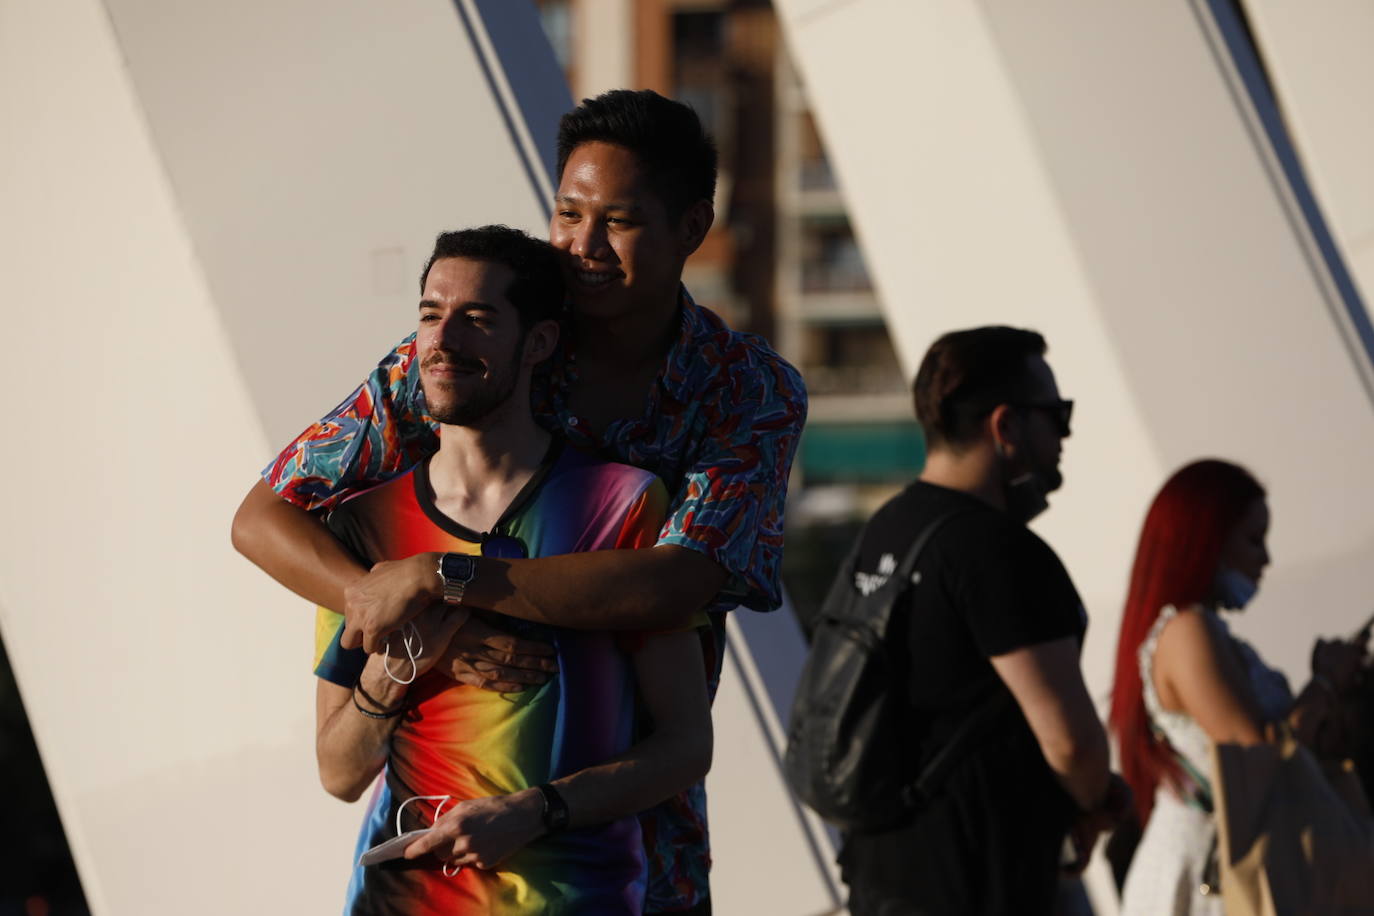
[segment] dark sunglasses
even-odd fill
[[[1065,399],[1051,401],[1027,402],[1009,402],[1010,406],[1026,409],[1041,410],[1050,414],[1057,424],[1057,432],[1062,439],[1070,436],[1071,430],[1070,424],[1073,410],[1074,401]]]
[[[522,559],[528,557],[528,551],[524,542],[514,536],[503,534],[488,534],[483,536],[481,543],[481,556],[493,558],[512,559]]]

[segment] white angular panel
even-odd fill
[[[1374,293],[1374,174],[1368,166],[1374,159],[1374,117],[1371,113],[1370,87],[1374,85],[1374,60],[1368,52],[1374,44],[1374,5],[1358,0],[1326,0],[1316,3],[1287,0],[1245,0],[1244,5],[1267,71],[1304,164],[1337,239],[1366,299]]]
[[[712,911],[723,914],[784,913],[800,916],[821,916],[839,911],[846,896],[835,860],[836,848],[822,821],[795,799],[781,776],[780,764],[791,697],[806,647],[790,606],[765,616],[746,611],[736,612],[729,621],[729,651],[713,711],[715,748],[713,766],[707,782],[712,854]]]
[[[271,443],[283,443],[359,382],[364,371],[413,326],[419,271],[438,231],[500,221],[541,235],[547,230],[547,165],[535,150],[550,150],[557,117],[571,104],[552,57],[528,4],[498,4],[498,39],[524,39],[531,51],[518,55],[517,76],[536,79],[535,92],[513,93],[476,3],[450,2],[379,4],[362,0],[253,0],[243,3],[106,0],[138,99]],[[378,251],[398,251],[404,267],[403,285],[376,282],[371,266]],[[538,120],[526,125],[520,103]]]
[[[274,898],[286,911],[317,912],[328,860],[302,861],[290,825],[315,823],[332,855],[348,857],[351,813],[320,794],[312,776],[309,684],[300,675],[308,661],[309,621],[297,602],[230,554],[226,523],[266,442],[133,94],[104,11],[95,1],[45,2],[0,6],[0,123],[7,139],[0,149],[0,271],[5,284],[4,337],[33,354],[10,402],[11,439],[0,468],[12,485],[0,559],[0,623],[91,907],[102,913],[243,912]]]

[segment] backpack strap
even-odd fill
[[[911,806],[919,808],[930,801],[938,792],[954,769],[982,738],[993,732],[1004,711],[1012,706],[1014,702],[1008,691],[994,689],[961,723],[923,768],[915,780],[905,791],[906,800]]]
[[[948,511],[936,517],[917,535],[892,574],[890,580],[896,587],[888,600],[880,603],[879,608],[868,617],[879,634],[885,636],[892,611],[913,584],[912,576],[920,556],[931,539],[942,525],[955,516],[964,513],[968,509],[960,508]],[[863,540],[862,536],[856,542],[845,565],[848,588],[854,587],[853,578],[857,568],[857,559]]]
[[[921,531],[908,550],[899,566],[896,574],[902,578],[907,585],[911,584],[910,579],[920,555],[933,536],[943,524],[955,516],[969,510],[960,508],[948,511],[938,516]]]
[[[951,772],[980,740],[993,731],[1003,712],[1011,705],[1009,692],[994,689],[961,723],[922,769],[916,778],[904,792],[905,800],[912,806],[918,808],[928,802],[941,788]],[[968,510],[955,509],[939,517],[926,528],[913,544],[903,561],[899,574],[904,577],[904,589],[913,585],[910,579],[920,552],[939,527],[952,517]]]

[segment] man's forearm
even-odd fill
[[[1109,764],[1110,760],[1106,740],[1093,735],[1085,735],[1078,742],[1048,749],[1041,747],[1046,753],[1046,759],[1061,785],[1083,811],[1093,811],[1101,805],[1107,792],[1110,776]]]
[[[692,615],[707,606],[726,583],[727,572],[713,560],[696,550],[674,546],[660,546],[644,549],[607,550],[523,560],[482,559],[464,597],[465,603],[522,619],[578,629],[607,630],[659,630],[686,626]]]
[[[654,732],[625,754],[611,761],[576,772],[553,783],[568,805],[570,815],[569,826],[574,828],[599,824],[643,811],[686,789],[704,777],[709,770],[712,750],[709,738],[694,745],[686,737]]]
[[[232,540],[236,549],[281,584],[316,604],[343,612],[346,608],[344,589],[368,571],[312,514],[279,497],[264,481],[258,480],[242,502],[233,520]]]
[[[626,752],[601,765],[575,773],[554,783],[568,804],[571,826],[597,824],[646,809],[699,781],[710,768],[713,748],[713,732],[700,639],[696,630],[647,636],[633,657],[640,698],[653,730]]]
[[[718,563],[698,551],[678,546],[656,546],[651,548],[593,551],[549,557],[509,560],[483,557],[477,562],[475,577],[464,586],[463,605],[494,611],[516,618],[570,628],[594,630],[671,630],[687,625],[692,615],[707,606],[724,586],[728,574]],[[433,603],[443,600],[443,582],[437,572],[439,554],[430,552],[379,564],[348,588],[344,610],[349,624],[343,643],[345,649],[360,645],[370,652],[377,651],[382,637]]]
[[[1045,759],[1064,788],[1084,810],[1094,810],[1101,802],[1107,787],[1109,774],[1109,754],[1107,738],[1082,678],[1078,660],[1078,643],[1074,637],[1063,637],[991,657],[992,666],[1012,694],[1031,729]]]
[[[355,801],[381,769],[387,757],[391,735],[400,719],[394,713],[401,709],[405,701],[407,688],[386,676],[381,657],[371,656],[356,688],[352,689],[321,681],[318,694],[317,759],[321,781],[328,793],[347,801]],[[369,711],[379,718],[363,714],[362,709]]]

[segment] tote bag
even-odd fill
[[[1226,916],[1296,916],[1300,914],[1374,914],[1374,821],[1352,765],[1324,768],[1307,748],[1288,735],[1277,743],[1247,747],[1231,744],[1215,745],[1213,751],[1214,791],[1218,834],[1217,855]]]

